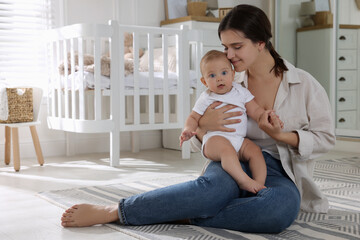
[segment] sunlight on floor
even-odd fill
[[[113,184],[133,183],[136,188],[136,182],[164,178],[180,177],[199,174],[205,162],[200,153],[192,154],[190,159],[181,159],[181,152],[172,150],[160,149],[143,150],[139,153],[122,152],[119,167],[110,167],[108,154],[92,154],[69,157],[57,157],[45,158],[45,163],[42,167],[38,165],[36,159],[21,159],[21,168],[20,172],[15,172],[12,163],[8,166],[0,162],[0,204],[0,211],[2,215],[0,219],[0,239],[6,239],[9,234],[17,237],[9,239],[83,239],[89,240],[100,239],[135,239],[128,236],[120,236],[118,232],[103,226],[93,228],[73,229],[69,230],[61,227],[59,223],[63,209],[51,204],[36,196],[39,192]],[[335,152],[321,158],[337,158],[353,156],[355,154]],[[26,226],[19,231],[19,224]]]

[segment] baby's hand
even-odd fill
[[[193,131],[187,130],[185,128],[181,134],[180,138],[179,136],[180,142],[180,147],[182,146],[183,142],[188,140],[195,135],[196,135],[196,132],[191,132]]]
[[[282,130],[284,126],[284,124],[275,113],[273,110],[265,110],[266,114],[262,114],[260,120],[258,124],[259,128],[263,130],[266,133],[273,138],[273,139],[278,140],[281,134],[282,134]]]
[[[284,127],[284,123],[283,122],[275,112],[274,110],[273,112],[272,112],[279,122],[280,124],[281,129],[285,128]],[[270,112],[269,117],[269,121],[272,125],[276,125],[275,124],[270,115],[272,114]]]

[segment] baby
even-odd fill
[[[254,99],[254,96],[245,88],[233,81],[235,73],[230,62],[224,53],[216,50],[210,50],[201,60],[200,65],[202,76],[201,81],[208,88],[200,96],[186,121],[184,129],[180,137],[180,145],[195,135],[199,120],[209,105],[216,101],[223,102],[219,107],[228,104],[238,106],[230,111],[242,111],[244,114],[240,116],[241,122],[234,125],[228,125],[228,127],[235,127],[237,131],[233,132],[209,131],[204,135],[202,143],[202,152],[205,157],[214,161],[220,161],[224,170],[231,175],[241,189],[257,194],[256,193],[265,187],[266,171],[266,164],[260,148],[254,143],[248,139],[245,139],[247,122],[247,117],[245,113],[258,122],[262,114],[266,114],[264,109],[259,106]],[[239,157],[241,161],[248,161],[251,172],[252,178],[247,175],[243,170],[239,161]]]

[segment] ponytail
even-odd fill
[[[274,59],[275,63],[274,67],[269,72],[274,71],[275,76],[277,77],[283,74],[283,72],[288,71],[288,69],[285,64],[283,59],[281,57],[275,50],[271,42],[269,40],[268,43],[267,42],[266,47],[269,51],[271,55]]]

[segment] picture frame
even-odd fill
[[[316,12],[321,12],[325,11],[327,12],[331,12],[331,0],[313,0],[315,3],[315,8]]]
[[[165,10],[165,18],[166,20],[183,17],[188,15],[187,12],[187,2],[190,0],[164,0]]]
[[[218,0],[202,0],[203,2],[207,2],[207,9],[212,10],[218,9],[219,8],[218,5]]]

